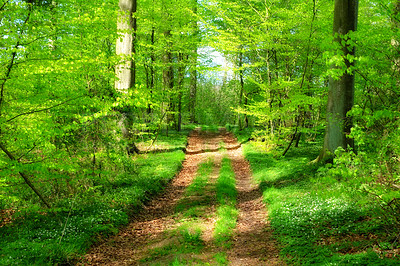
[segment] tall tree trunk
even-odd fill
[[[134,39],[136,35],[135,31],[136,29],[136,19],[132,16],[136,11],[136,0],[119,0],[119,5],[120,9],[117,26],[117,29],[121,37],[117,39],[116,46],[116,51],[117,55],[121,56],[121,60],[116,67],[116,72],[115,89],[119,92],[124,94],[128,94],[129,89],[135,86],[135,66],[133,58],[135,50],[134,45]]]
[[[153,25],[151,33],[151,53],[150,60],[151,58],[150,73],[150,85],[149,83],[150,94],[152,95],[154,90],[155,82],[155,70],[154,72],[155,58],[154,48],[155,40],[155,29]],[[148,113],[149,115],[152,111],[152,108],[150,103],[148,106]]]
[[[197,50],[199,29],[197,23],[197,19],[192,20],[192,27],[194,32],[194,36],[195,40],[194,41],[191,59],[191,64],[189,94],[190,94],[189,103],[188,108],[189,106],[190,122],[192,123],[196,123],[196,105],[197,83],[197,71],[196,67],[197,67],[198,52]],[[192,10],[194,14],[197,14],[197,4],[198,6],[197,0],[194,0],[193,6]]]
[[[400,41],[397,37],[392,37],[391,44],[396,51],[395,58],[392,60],[394,61],[393,68],[397,73],[398,75],[400,72],[400,52],[397,51],[399,51]],[[392,26],[394,33],[400,28],[400,21],[398,20],[398,16],[400,12],[400,0],[396,0],[393,4],[393,9]],[[398,86],[400,82],[400,81],[397,81]],[[398,97],[394,97],[395,99]]]
[[[174,82],[174,78],[173,59],[171,50],[172,48],[172,39],[171,30],[168,30],[163,33],[167,42],[163,57],[163,62],[164,66],[163,69],[163,84],[165,92],[169,95],[169,99],[168,110],[167,120],[168,124],[172,121],[174,121],[174,117],[173,113],[175,110],[175,101]]]
[[[242,106],[243,99],[244,95],[244,81],[243,72],[244,74],[243,67],[243,52],[241,51],[239,53],[239,79],[240,83],[239,99],[238,105],[240,109]],[[239,129],[240,131],[243,127],[241,116],[241,115],[242,114],[238,113],[238,118],[237,116]],[[239,48],[241,49],[241,47]]]
[[[245,124],[244,127],[247,128],[249,127],[249,119],[247,114],[244,115],[244,120]],[[245,101],[244,103],[246,107],[248,103],[248,98],[249,97],[245,96]]]
[[[183,88],[185,69],[185,63],[184,58],[186,57],[182,54],[184,53],[179,53],[178,58],[179,62],[178,63],[178,100],[177,98],[178,104],[177,123],[176,127],[177,131],[181,131],[182,123],[182,100]]]
[[[117,25],[117,30],[122,37],[117,39],[116,46],[116,53],[121,57],[120,61],[116,67],[116,71],[115,90],[120,93],[122,93],[125,97],[129,97],[128,93],[131,88],[135,87],[135,83],[136,75],[134,58],[135,49],[136,27],[137,27],[136,20],[134,17],[134,13],[136,12],[137,6],[136,0],[119,0],[119,4],[120,10]],[[124,139],[128,142],[127,149],[128,155],[134,152],[138,153],[139,151],[134,143],[132,131],[133,118],[132,107],[124,107],[121,111],[121,118],[119,122]]]
[[[352,47],[345,42],[343,37],[351,31],[355,31],[357,27],[358,7],[358,0],[335,0],[333,32],[335,37],[334,41],[341,46],[341,51],[347,68],[344,72],[342,76],[338,78],[330,77],[327,110],[327,123],[323,149],[317,160],[324,160],[330,158],[338,147],[342,147],[346,150],[348,146],[353,147],[354,145],[353,140],[348,137],[352,126],[352,118],[347,116],[347,112],[351,110],[354,100],[354,75],[347,71],[354,64],[348,60],[348,55],[355,55],[355,47]],[[342,41],[346,44],[342,45]]]

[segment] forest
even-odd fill
[[[400,0],[98,0],[0,0],[0,265],[361,265],[400,265]]]

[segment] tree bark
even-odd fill
[[[239,108],[241,108],[243,100],[244,94],[244,76],[243,65],[243,52],[241,51],[239,53],[239,79],[240,83],[239,94],[239,100],[238,104]],[[239,130],[241,130],[243,129],[242,118],[241,120],[241,115],[239,112],[237,117]],[[241,47],[239,48],[241,49]]]
[[[173,114],[175,110],[175,102],[174,79],[173,57],[172,52],[172,42],[171,38],[172,38],[171,30],[165,30],[164,35],[166,40],[166,44],[164,54],[162,59],[163,59],[163,83],[164,90],[169,97],[168,109],[167,118],[167,132],[168,130],[168,126],[171,121],[175,122],[174,116]]]
[[[136,24],[136,18],[134,18],[134,13],[136,12],[137,6],[136,0],[119,0],[119,6],[120,10],[117,25],[117,30],[122,36],[116,40],[116,52],[121,58],[121,60],[116,67],[116,71],[115,90],[120,93],[125,97],[129,97],[128,94],[130,89],[135,87],[136,72],[135,67],[135,62],[133,58],[135,52]],[[133,117],[132,108],[128,106],[120,110],[121,116],[119,123],[124,139],[128,142],[126,147],[128,154],[139,153],[139,151],[133,141],[132,127],[133,121]]]
[[[191,58],[190,84],[189,94],[190,94],[189,104],[190,122],[192,123],[196,123],[196,104],[197,82],[197,73],[196,66],[197,68],[198,51],[197,53],[198,34],[199,28],[198,30],[197,20],[193,20],[192,25],[192,26],[194,30],[194,36],[195,40]],[[193,12],[195,14],[197,14],[197,0],[194,1]]]
[[[120,11],[117,26],[117,30],[122,36],[117,39],[116,46],[116,51],[117,55],[121,56],[121,60],[116,67],[116,74],[115,89],[119,92],[127,94],[129,89],[135,85],[135,67],[134,61],[131,57],[134,55],[135,49],[134,40],[136,36],[136,19],[132,16],[136,11],[136,0],[119,0]]]
[[[340,45],[346,67],[345,71],[342,76],[338,78],[330,77],[327,110],[327,123],[323,149],[320,155],[317,159],[319,161],[331,158],[338,147],[346,148],[355,146],[353,140],[348,137],[352,126],[352,118],[347,116],[347,112],[351,110],[354,102],[354,75],[348,71],[354,64],[348,60],[348,55],[355,55],[355,48],[346,43],[344,36],[357,29],[358,5],[358,0],[335,0],[333,32],[335,42]]]

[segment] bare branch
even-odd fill
[[[24,154],[17,159],[17,161],[19,161],[24,157],[30,153],[37,145],[34,143],[33,147]]]
[[[47,201],[36,188],[30,180],[28,176],[24,172],[20,171],[19,170],[19,174],[25,182],[34,192],[37,195],[47,208],[51,208],[50,204]],[[0,142],[0,149],[8,156],[11,161],[17,161],[16,159],[10,151]]]
[[[10,122],[15,119],[21,116],[27,115],[35,113],[37,113],[49,110],[57,107],[67,103],[83,97],[87,95],[82,95],[71,99],[69,99],[67,100],[58,104],[54,105],[50,107],[45,108],[37,110],[34,110],[22,113],[15,116],[7,120],[6,121],[6,122]]]
[[[11,58],[8,65],[6,69],[5,77],[0,85],[0,117],[2,112],[2,107],[4,99],[4,90],[5,84],[11,73],[11,71],[14,65],[17,53],[16,51],[20,45],[20,39],[19,39],[14,47],[15,51],[12,53]],[[29,6],[28,10],[30,11],[29,12],[24,22],[22,27],[27,24],[27,23],[30,18],[32,10],[31,6]],[[20,37],[21,39],[21,34],[22,36],[24,32],[22,28],[21,30]]]
[[[25,43],[21,43],[20,45],[22,46],[26,46],[31,44],[41,39],[43,39],[51,37],[56,37],[59,35],[57,34],[49,34],[51,35],[40,36],[30,41]]]
[[[10,1],[8,0],[7,1],[6,0],[0,8],[0,12],[1,11],[5,8],[6,4]]]

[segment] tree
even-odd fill
[[[198,45],[198,40],[199,31],[196,19],[192,19],[192,26],[194,33],[195,40],[193,43],[193,50],[191,58],[190,84],[190,89],[189,91],[190,95],[189,100],[189,104],[190,122],[192,123],[196,123],[196,102],[197,80],[197,73],[196,66],[197,68],[198,51],[197,53]],[[197,0],[194,0],[194,4],[192,9],[194,14],[197,15]]]
[[[136,13],[137,5],[136,0],[119,0],[119,5],[120,9],[117,27],[118,32],[122,35],[116,42],[116,51],[117,55],[121,56],[121,60],[116,67],[116,74],[115,89],[125,97],[129,97],[129,90],[135,86],[136,80],[136,71],[135,62],[133,58],[135,51],[136,23],[136,18],[134,18],[134,13]],[[122,107],[121,113],[122,117],[119,123],[121,130],[126,141],[128,142],[127,149],[128,154],[138,153],[139,151],[132,139],[132,132],[133,116],[131,108],[129,105]]]
[[[323,149],[317,160],[323,160],[331,156],[339,146],[345,149],[354,145],[353,141],[349,136],[352,125],[352,118],[346,114],[353,108],[354,98],[354,76],[353,72],[355,49],[354,42],[351,33],[357,30],[358,4],[358,0],[335,0],[334,17],[333,31],[335,44],[338,48],[336,56],[340,56],[340,61],[335,64],[332,68],[331,75],[329,81],[329,88],[327,110],[327,123]]]

